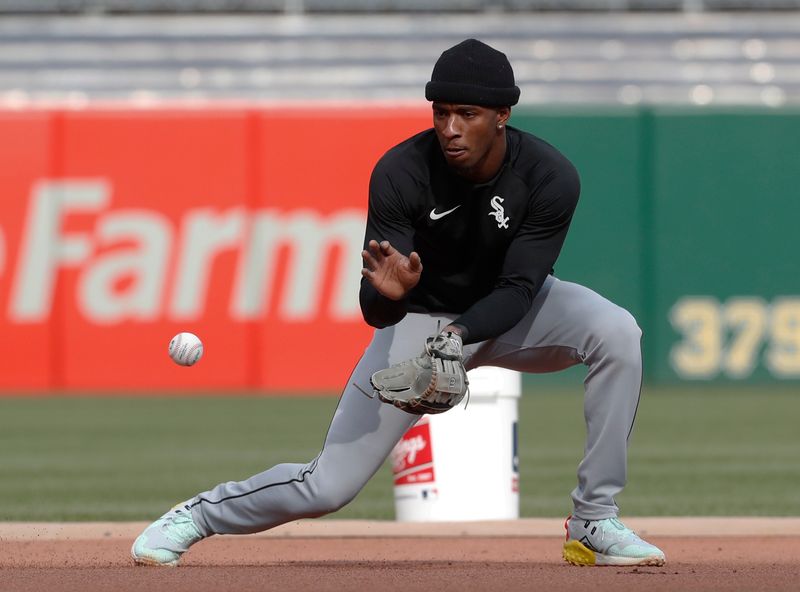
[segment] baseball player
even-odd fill
[[[585,384],[586,447],[572,495],[574,510],[566,522],[565,560],[576,565],[663,565],[664,553],[620,523],[615,497],[625,485],[627,448],[639,401],[642,373],[639,326],[628,312],[583,286],[557,279],[552,273],[578,201],[580,180],[572,164],[549,143],[508,125],[510,114],[520,95],[510,63],[502,52],[471,38],[441,53],[424,92],[432,104],[433,126],[389,150],[375,166],[370,183],[360,301],[365,320],[375,328],[373,338],[346,384],[320,454],[307,464],[280,464],[243,481],[223,483],[176,506],[148,527],[133,543],[132,556],[138,565],[175,565],[191,545],[214,534],[256,533],[290,521],[332,513],[350,502],[378,469],[404,432],[420,418],[414,408],[391,397],[417,389],[438,398],[445,386],[425,387],[431,376],[431,360],[446,359],[454,385],[459,371],[489,364],[525,372],[552,372],[582,363],[588,368]],[[423,405],[434,412],[446,407],[443,398]]]

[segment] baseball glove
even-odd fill
[[[380,400],[412,414],[420,415],[441,413],[450,409],[460,403],[468,389],[468,380],[463,363],[462,342],[460,336],[453,332],[434,334],[426,339],[424,351],[417,357],[391,366],[372,375],[371,382],[374,392]]]

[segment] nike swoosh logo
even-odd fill
[[[461,203],[459,205],[449,210],[437,214],[435,207],[430,213],[430,218],[433,220],[438,220],[451,213],[460,207]]]

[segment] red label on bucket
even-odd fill
[[[431,482],[435,480],[432,453],[432,446],[429,423],[427,419],[423,419],[407,431],[392,451],[391,456],[395,485],[415,484]]]

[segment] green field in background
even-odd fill
[[[0,521],[121,521],[153,519],[173,504],[222,481],[240,480],[279,462],[306,462],[318,453],[337,399],[333,398],[273,398],[251,397],[215,398],[3,398],[0,402]],[[698,388],[674,390],[650,387],[644,393],[630,450],[629,485],[618,500],[624,515],[800,515],[797,476],[800,472],[800,388]],[[546,388],[547,392],[526,393],[520,404],[521,515],[526,516],[558,517],[571,511],[569,493],[575,484],[575,470],[583,450],[582,396],[578,389]],[[393,519],[393,502],[390,469],[385,465],[351,505],[336,514],[336,518]]]

